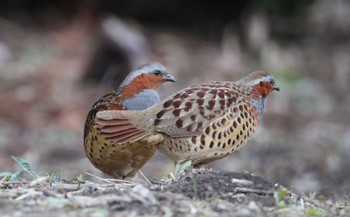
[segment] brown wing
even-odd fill
[[[237,104],[240,100],[237,88],[232,82],[216,82],[193,87],[185,89],[163,101],[162,108],[156,115],[154,122],[155,127],[155,131],[163,133],[173,137],[182,137],[193,136],[201,134],[203,128],[205,128],[212,121],[221,117],[226,114],[231,106]]]
[[[105,137],[119,143],[133,142],[143,138],[147,135],[147,131],[137,128],[139,125],[134,123],[128,119],[128,116],[124,114],[131,114],[131,117],[139,111],[130,111],[110,110],[107,111],[103,111],[97,112],[95,121],[96,125],[100,128],[101,133],[105,134]]]

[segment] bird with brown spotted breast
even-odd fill
[[[150,140],[154,137],[159,140],[158,150],[165,154],[175,162],[177,168],[187,161],[191,160],[194,167],[198,167],[222,158],[236,151],[243,146],[254,133],[262,118],[267,97],[274,90],[280,91],[272,75],[264,71],[255,71],[235,82],[213,82],[201,84],[184,89],[165,99],[151,107],[145,110],[137,111],[106,111],[98,112],[96,116],[96,122],[104,135],[112,137],[111,139],[117,143],[133,142],[146,139]],[[128,137],[124,137],[122,132],[126,126],[130,133],[136,136]]]
[[[102,97],[94,104],[88,115],[85,123],[84,136],[84,144],[87,157],[96,168],[113,177],[120,178],[133,177],[138,170],[151,158],[154,153],[161,137],[139,138],[144,133],[135,132],[133,128],[127,125],[118,125],[117,129],[114,127],[106,127],[103,132],[100,131],[101,125],[95,123],[95,119],[96,113],[100,111],[113,110],[143,110],[159,102],[159,97],[155,89],[165,82],[175,82],[175,78],[167,72],[163,65],[159,63],[152,63],[140,66],[131,72],[125,79],[118,88],[113,90]],[[126,142],[119,142],[115,141],[114,134],[118,136],[118,141],[122,139]],[[113,133],[116,129],[117,133]],[[136,141],[134,138],[138,138]]]

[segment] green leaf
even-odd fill
[[[192,160],[187,160],[189,161],[185,161],[181,166],[179,170],[177,175],[179,175],[185,172],[186,169],[192,165]]]
[[[280,187],[277,191],[274,191],[274,197],[276,201],[276,203],[280,203],[278,202],[283,201],[287,193],[287,189],[281,186]]]
[[[11,156],[13,160],[14,159],[18,164],[20,164],[22,168],[32,176],[35,178],[41,177],[31,168],[31,167],[28,162],[21,158],[13,156]]]
[[[58,182],[60,179],[60,178],[59,174],[58,169],[52,169],[51,171],[46,174],[49,176],[50,181]]]
[[[323,212],[321,210],[315,209],[309,209],[305,211],[305,214],[311,216],[323,216]]]

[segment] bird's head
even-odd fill
[[[166,82],[175,82],[175,78],[166,71],[165,67],[161,64],[157,62],[153,63],[142,65],[133,70],[125,79],[120,86],[121,88],[125,86],[130,85],[143,89],[155,89],[163,83]]]
[[[279,86],[276,84],[274,79],[272,75],[264,71],[255,71],[246,76],[238,81],[239,84],[248,88],[254,93],[256,93],[260,95],[264,98],[266,98],[271,92],[275,90],[278,91],[280,90]]]

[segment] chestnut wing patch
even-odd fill
[[[128,119],[122,117],[121,112],[116,110],[110,110],[108,111],[102,111],[97,113],[95,120],[95,124],[100,128],[100,132],[105,136],[105,138],[116,142],[121,144],[122,143],[133,142],[143,138],[148,134],[146,132],[136,128],[132,123],[130,123]]]

